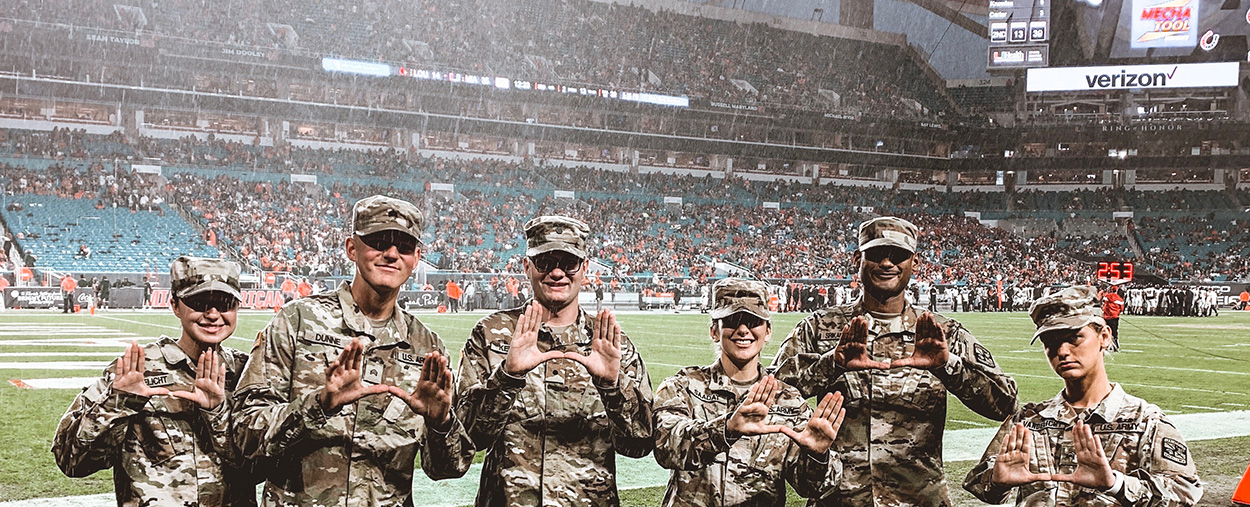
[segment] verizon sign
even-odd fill
[[[1078,91],[1122,89],[1198,88],[1203,87],[1235,87],[1238,82],[1238,62],[1222,62],[1218,63],[1081,67],[1049,68],[1032,68],[1027,70],[1026,92]]]

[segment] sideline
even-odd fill
[[[1250,436],[1250,411],[1182,414],[1169,417],[1188,441],[1195,441]],[[432,507],[453,507],[473,504],[480,478],[481,465],[476,463],[462,479],[431,481],[421,474],[414,479],[413,498],[429,501],[418,505]],[[659,467],[651,456],[635,459],[617,456],[618,487],[623,490],[666,485],[670,472]],[[978,460],[997,430],[997,427],[947,431],[943,442],[945,462]],[[113,493],[93,495],[0,502],[0,507],[61,507],[67,505],[79,507],[113,507],[116,503]]]

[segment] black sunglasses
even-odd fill
[[[584,259],[572,255],[552,253],[544,253],[530,258],[531,262],[537,271],[548,273],[557,268],[564,272],[567,275],[573,275],[580,271]]]
[[[749,330],[766,324],[766,320],[756,315],[744,312],[738,312],[721,319],[721,329],[735,330],[745,324]]]
[[[411,255],[415,253],[418,245],[418,240],[410,235],[397,231],[382,231],[364,236],[360,236],[361,241],[366,245],[374,250],[383,251],[389,250],[393,245],[400,255]]]
[[[886,246],[879,246],[867,250],[863,252],[864,258],[874,263],[879,263],[889,258],[892,264],[900,264],[906,261],[916,254],[902,248]]]
[[[214,307],[220,312],[226,312],[234,310],[239,307],[240,301],[232,295],[222,292],[217,291],[194,295],[180,300],[184,305],[196,312],[205,313]]]

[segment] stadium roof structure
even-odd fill
[[[988,39],[989,28],[984,24],[966,16],[963,12],[972,12],[988,16],[988,6],[980,2],[956,2],[948,0],[907,0],[913,3],[983,38]],[[977,12],[979,6],[983,12]]]

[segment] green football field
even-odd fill
[[[7,430],[0,435],[0,501],[111,492],[111,475],[107,470],[84,479],[68,479],[57,469],[49,451],[56,423],[79,389],[73,388],[37,388],[65,379],[96,377],[130,340],[145,342],[177,331],[178,322],[170,312],[101,312],[96,315],[63,315],[52,311],[0,312],[0,423]],[[1169,415],[1245,411],[1250,409],[1250,312],[1229,312],[1210,318],[1125,317],[1121,322],[1121,350],[1109,363],[1110,378],[1130,392],[1162,407]],[[631,313],[620,314],[621,326],[638,347],[649,370],[653,386],[683,366],[711,363],[714,353],[707,332],[708,316],[697,313]],[[976,314],[948,314],[959,320],[992,352],[1002,368],[1018,381],[1021,402],[1046,400],[1062,389],[1062,383],[1051,371],[1038,345],[1029,345],[1033,326],[1024,313]],[[1250,462],[1250,436],[1193,442],[1191,446],[1207,491],[1202,505],[1226,505],[1235,483]],[[483,314],[422,314],[422,320],[441,335],[456,362],[469,329]],[[242,313],[237,333],[226,345],[245,350],[273,313]],[[952,398],[948,415],[948,430],[997,427],[997,423],[977,416]],[[781,314],[774,318],[775,336],[763,352],[768,365],[785,335],[804,314]],[[977,505],[957,487],[972,462],[948,462],[948,475],[957,504]],[[627,491],[622,494],[625,505],[656,505],[663,492],[662,486]]]

